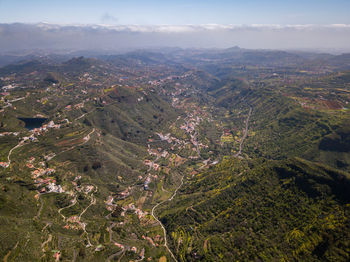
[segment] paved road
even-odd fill
[[[62,216],[64,221],[66,221],[66,217],[60,212],[63,210],[69,208],[73,206],[77,203],[77,197],[75,196],[71,204],[65,207],[60,208],[58,211],[58,213]]]
[[[152,209],[151,215],[152,215],[155,220],[159,223],[163,230],[164,234],[164,245],[170,254],[172,258],[176,261],[178,260],[176,258],[168,246],[167,241],[167,234],[166,230],[164,226],[161,222],[156,216],[155,213],[154,214],[156,208],[162,204],[168,201],[171,201],[177,194],[178,190],[182,187],[183,183],[183,179],[184,177],[181,178],[181,183],[176,189],[173,194],[170,198],[159,203],[155,205]]]
[[[11,161],[10,157],[14,149],[15,150],[17,148],[18,148],[24,145],[24,143],[22,139],[18,144],[9,151],[8,155],[7,159],[8,157],[8,167],[10,166],[11,162]]]
[[[241,142],[240,141],[239,151],[233,156],[237,157],[241,154],[244,140],[246,139],[248,133],[249,121],[251,116],[252,110],[251,106],[249,112],[247,119],[246,118],[246,123],[245,128],[243,132],[243,136]]]

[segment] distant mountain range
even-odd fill
[[[41,50],[45,52],[59,50],[104,50],[114,52],[132,51],[143,48],[171,47],[190,48],[228,48],[232,46],[240,46],[245,48],[254,49],[307,50],[318,50],[324,52],[338,53],[350,51],[348,44],[350,40],[350,26],[345,24],[319,25],[223,25],[214,24],[194,25],[88,25],[70,24],[64,25],[43,23],[33,24],[15,23],[11,24],[0,24],[0,51],[5,52],[15,52],[19,50]]]

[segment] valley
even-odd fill
[[[270,51],[229,49],[219,51],[179,50],[156,53],[145,51],[96,58],[74,57],[64,62],[56,61],[48,63],[44,60],[26,61],[0,68],[0,211],[1,227],[0,256],[5,261],[267,261],[348,261],[350,246],[350,199],[347,193],[350,188],[350,68],[344,67],[342,55],[320,62],[321,56],[313,60],[306,56]],[[29,129],[22,119],[46,119],[39,125]],[[255,52],[254,60],[245,53]]]

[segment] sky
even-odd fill
[[[0,23],[34,23],[43,22],[59,24],[128,24],[155,25],[166,24],[170,25],[199,24],[279,24],[283,25],[290,24],[350,24],[350,0],[344,0],[170,0],[70,0],[0,0]]]
[[[65,0],[0,0],[0,53],[8,52],[16,50],[33,49],[56,50],[60,49],[75,50],[116,50],[161,47],[203,48],[226,48],[234,46],[255,49],[287,49],[338,50],[337,52],[350,52],[350,0],[209,0]]]

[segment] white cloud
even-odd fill
[[[0,50],[6,50],[34,48],[53,49],[104,49],[143,48],[159,46],[212,48],[211,47],[224,48],[237,45],[246,48],[294,49],[303,48],[339,48],[349,50],[350,34],[350,24],[311,25],[313,24],[296,25],[258,24],[245,25],[241,24],[222,25],[218,24],[188,25],[123,25],[99,24],[95,25],[83,24],[51,24],[47,23],[29,24],[20,24],[0,24]]]
[[[82,29],[87,29],[104,30],[125,32],[128,31],[132,32],[149,33],[153,32],[166,33],[181,33],[201,31],[228,31],[245,29],[247,30],[252,29],[257,30],[282,30],[286,29],[303,30],[310,30],[335,29],[339,28],[342,29],[350,29],[350,24],[333,24],[325,25],[303,24],[288,25],[270,24],[252,24],[248,25],[242,24],[231,24],[227,25],[215,24],[189,25],[122,25],[100,24],[95,25],[85,24],[61,24],[63,25],[44,23],[33,24],[33,26],[46,30],[54,30],[71,28]]]

